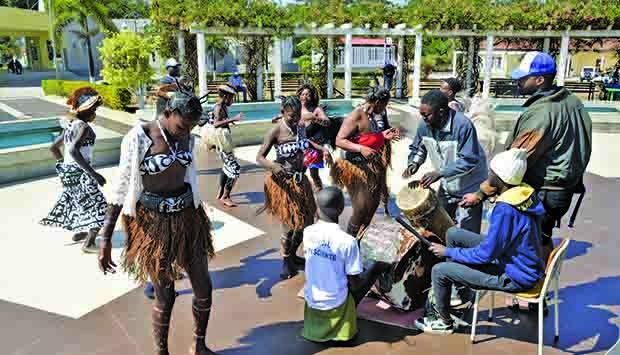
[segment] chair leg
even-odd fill
[[[554,281],[554,298],[555,310],[554,308],[555,332],[554,343],[558,342],[559,338],[559,278],[555,277],[557,278]]]
[[[473,311],[472,327],[470,339],[472,343],[475,341],[476,330],[477,320],[478,311],[480,299],[480,291],[475,291],[475,297]]]
[[[543,335],[544,327],[543,322],[544,318],[543,311],[543,305],[542,300],[540,304],[539,302],[538,313],[538,355],[542,355],[543,353]]]
[[[491,301],[491,305],[489,310],[488,321],[492,321],[495,304],[495,292],[490,291],[492,292],[488,293],[490,294]]]

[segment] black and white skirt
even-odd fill
[[[95,179],[76,164],[65,164],[59,161],[56,165],[56,169],[61,181],[63,188],[62,194],[47,216],[40,221],[40,224],[48,226],[60,227],[73,232],[86,232],[92,229],[99,229],[103,226],[106,213],[107,205],[105,197],[101,191]]]
[[[219,156],[223,163],[222,169],[224,173],[228,178],[233,179],[237,179],[240,175],[240,171],[241,167],[236,158],[232,152],[228,152],[220,151]]]

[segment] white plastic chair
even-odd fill
[[[514,294],[510,294],[519,300],[538,304],[538,348],[537,355],[543,355],[543,332],[544,328],[543,323],[543,303],[551,285],[553,286],[554,295],[553,300],[548,303],[550,306],[555,305],[554,315],[555,331],[554,343],[559,339],[559,300],[558,296],[561,267],[564,259],[571,239],[566,238],[553,250],[546,268],[546,275],[535,287],[528,291]],[[472,325],[471,338],[473,344],[476,334],[476,326],[480,300],[488,293],[491,295],[491,306],[489,310],[489,321],[492,320],[494,305],[494,293],[500,291],[482,290],[475,290],[475,296]]]

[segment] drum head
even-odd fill
[[[427,216],[428,215],[433,212],[437,205],[437,201],[435,196],[433,190],[420,187],[419,182],[415,181],[404,187],[403,187],[397,195],[396,203],[400,210],[410,219],[415,219]]]

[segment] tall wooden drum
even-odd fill
[[[455,225],[453,221],[442,206],[440,204],[435,192],[431,189],[424,189],[419,186],[419,182],[415,181],[406,186],[397,194],[396,203],[401,211],[415,228],[427,230],[438,236],[445,244],[448,229]]]

